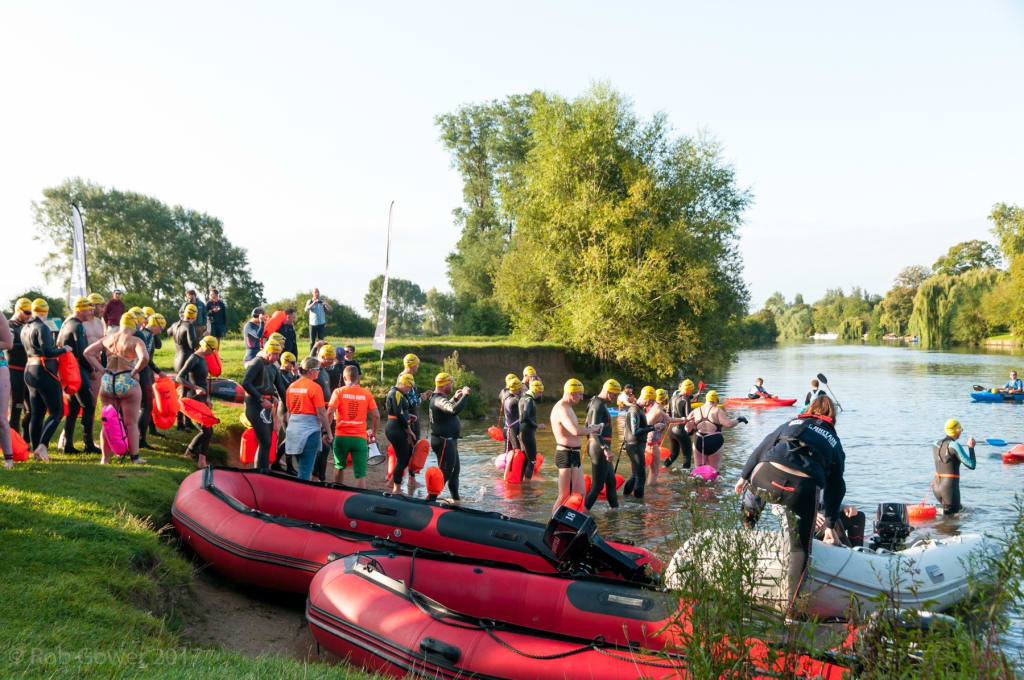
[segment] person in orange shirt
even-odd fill
[[[366,488],[366,471],[368,455],[368,441],[375,441],[380,419],[379,410],[371,393],[359,385],[360,374],[357,366],[350,365],[345,367],[343,375],[345,385],[334,390],[328,404],[328,418],[335,416],[336,422],[333,449],[335,468],[335,483],[344,483],[344,471],[350,456],[351,458],[356,488]],[[366,419],[368,412],[372,420],[372,429],[366,429]]]
[[[330,422],[327,416],[326,406],[321,387],[317,379],[320,368],[320,361],[314,357],[306,357],[301,364],[301,374],[286,390],[286,400],[289,416],[285,439],[285,455],[298,455],[298,477],[309,481],[322,442],[326,444],[330,439]]]

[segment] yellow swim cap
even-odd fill
[[[512,373],[507,373],[504,379],[506,385],[506,387],[510,380],[515,379],[513,378],[518,379],[518,375],[517,377],[516,374]]]
[[[530,391],[534,393],[542,393],[544,390],[544,385],[540,378],[536,378],[530,382]]]
[[[282,366],[291,363],[297,363],[297,357],[292,353],[288,351],[284,351],[280,357],[280,362]]]
[[[523,377],[530,376],[537,376],[537,372],[533,366],[526,366],[523,370]]]
[[[716,390],[710,390],[707,394],[705,398],[705,402],[716,404],[720,402],[719,396]]]
[[[131,312],[124,312],[121,317],[119,323],[120,328],[133,328],[136,326],[136,322],[137,318],[135,314]]]
[[[686,393],[692,392],[694,390],[695,386],[692,380],[689,379],[685,379],[682,384],[682,390]]]
[[[655,400],[656,396],[656,391],[654,387],[649,385],[645,385],[640,391],[639,400],[647,400],[651,401]]]
[[[47,313],[49,310],[49,306],[46,300],[41,298],[35,298],[31,303],[31,313]]]
[[[435,386],[439,387],[453,383],[453,377],[449,374],[445,372],[441,372],[436,375],[434,380]]]
[[[14,307],[15,311],[31,312],[32,308],[32,301],[27,298],[22,297],[18,299],[15,303]]]
[[[280,354],[283,350],[283,345],[281,342],[274,339],[268,339],[263,348],[265,352],[271,354],[275,353]]]
[[[198,315],[198,310],[195,304],[191,304],[186,305],[184,315],[186,319],[196,319]]]
[[[147,325],[158,326],[162,329],[166,327],[166,320],[162,315],[158,314],[154,314],[149,317],[147,321]]]
[[[78,297],[74,303],[73,308],[75,312],[79,311],[92,310],[92,305],[87,298],[83,297]]]
[[[519,378],[514,375],[510,374],[506,378],[505,385],[507,389],[514,390],[518,389],[523,385]]]
[[[102,295],[94,292],[89,294],[87,297],[88,301],[94,305],[104,304],[105,300]]]
[[[284,335],[278,332],[274,332],[269,335],[269,340],[277,340],[283,344],[285,341]]]
[[[657,389],[656,391],[655,400],[660,404],[667,404],[669,397],[668,392],[664,389]]]
[[[402,372],[398,377],[396,381],[396,386],[415,387],[415,381],[414,376],[410,373],[406,373]]]
[[[947,435],[955,438],[960,435],[962,431],[962,427],[958,420],[950,418],[945,424],[944,429]]]
[[[410,353],[404,356],[403,360],[403,364],[405,368],[411,368],[420,364],[420,360],[417,355]]]
[[[613,379],[608,379],[604,384],[602,389],[610,394],[617,394],[621,393],[622,389],[621,384],[617,380]]]
[[[216,337],[208,335],[200,339],[200,346],[204,347],[209,350],[214,351],[218,351],[219,343]]]
[[[127,310],[127,313],[134,314],[132,315],[138,316],[143,314],[143,310],[137,306],[133,306]]]
[[[326,359],[336,359],[337,354],[335,349],[331,344],[326,344],[321,346],[318,352],[317,357],[322,361]]]
[[[142,308],[143,314],[148,318],[156,313],[155,309],[150,306],[146,306]]]
[[[564,383],[563,389],[565,394],[582,393],[584,392],[584,385],[578,379],[572,378]]]

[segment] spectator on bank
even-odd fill
[[[223,338],[226,333],[226,304],[219,296],[219,291],[214,288],[210,288],[208,296],[208,301],[206,307],[207,318],[210,328],[209,334],[215,337],[219,340]]]
[[[267,317],[262,307],[257,307],[252,310],[250,320],[243,326],[243,337],[246,349],[243,359],[246,363],[254,359],[262,347],[264,329]]]
[[[116,287],[113,291],[112,298],[106,303],[103,313],[103,320],[108,334],[118,331],[121,318],[126,310],[124,302],[122,300],[123,290]]]
[[[342,364],[342,370],[348,366],[354,366],[359,376],[361,376],[361,368],[359,363],[354,360],[354,353],[355,349],[353,345],[345,345]]]
[[[186,299],[179,309],[179,317],[184,318],[186,308],[190,304],[195,306],[197,314],[193,324],[195,331],[196,337],[201,338],[206,335],[207,323],[207,305],[197,297],[197,292],[193,289],[186,290]]]
[[[297,338],[294,326],[296,315],[296,311],[292,308],[285,309],[286,317],[278,332],[284,337],[284,347],[286,352],[289,352],[298,357]]]
[[[309,315],[309,329],[310,347],[314,346],[317,340],[324,339],[326,335],[325,329],[326,325],[326,313],[331,311],[331,306],[320,296],[320,292],[318,288],[314,288],[313,297],[306,302],[305,310]]]

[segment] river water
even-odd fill
[[[866,512],[869,532],[878,502],[921,503],[935,474],[930,444],[943,436],[943,424],[953,416],[965,427],[961,442],[973,435],[979,442],[977,470],[962,469],[961,492],[964,509],[959,515],[920,524],[942,534],[998,531],[1014,518],[1014,494],[1024,491],[1024,465],[1010,466],[989,455],[1003,451],[983,444],[985,437],[1024,442],[1024,405],[975,403],[968,397],[972,384],[1001,385],[1012,368],[1024,369],[1021,355],[939,352],[888,346],[846,345],[824,342],[742,352],[721,381],[713,385],[723,396],[745,396],[756,377],[764,378],[767,390],[782,397],[798,397],[800,406],[814,375],[823,372],[843,408],[836,426],[846,452],[847,502]],[[731,415],[747,415],[749,423],[727,431],[720,479],[708,489],[688,481],[677,463],[641,501],[620,499],[620,508],[613,510],[600,500],[592,512],[605,536],[625,536],[664,555],[670,555],[678,541],[671,518],[689,494],[701,494],[710,507],[736,501],[732,488],[752,448],[767,434],[798,411],[795,407],[730,409]],[[538,449],[547,458],[539,478],[522,486],[505,485],[492,460],[505,446],[490,439],[485,432],[490,422],[465,422],[460,444],[462,504],[538,521],[548,520],[556,494],[553,460],[554,443],[549,430],[538,431]],[[1010,645],[1023,650],[1024,620],[1017,616],[1010,637]],[[558,389],[554,386],[541,409],[540,422],[545,422]],[[618,471],[628,477],[629,464],[624,455]],[[413,494],[422,498],[425,489],[417,487]],[[618,450],[618,431],[612,449]]]

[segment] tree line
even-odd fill
[[[957,344],[976,345],[991,335],[1009,333],[1019,341],[1024,337],[1024,208],[1000,202],[994,206],[988,218],[992,224],[991,231],[998,245],[980,239],[956,243],[929,268],[921,265],[908,266],[899,272],[885,296],[871,295],[859,287],[846,294],[840,289],[829,289],[823,298],[808,306],[798,293],[790,303],[778,291],[768,299],[762,309],[744,320],[744,335],[748,345],[768,344],[775,341],[803,339],[818,333],[836,333],[842,340],[874,339],[917,336],[923,348],[942,348]]]

